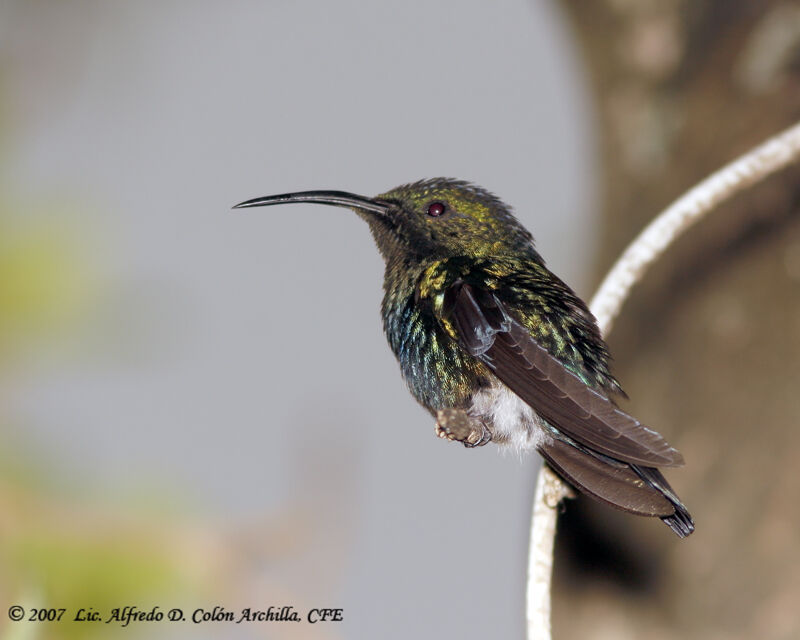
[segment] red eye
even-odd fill
[[[433,202],[428,206],[427,211],[427,215],[434,217],[438,217],[444,214],[446,210],[445,204],[441,202]]]

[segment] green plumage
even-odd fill
[[[458,344],[458,337],[442,327],[441,307],[436,302],[457,279],[494,292],[543,346],[588,384],[612,393],[621,391],[608,369],[608,352],[584,303],[558,278],[547,269],[534,247],[532,236],[514,217],[509,207],[487,191],[462,181],[434,179],[401,186],[378,197],[396,204],[404,212],[389,224],[383,218],[363,214],[386,261],[382,314],[385,332],[413,396],[433,413],[445,407],[465,407],[474,391],[488,383],[488,371],[480,362],[465,354]],[[425,208],[433,201],[447,203],[447,218],[426,216]]]
[[[386,335],[412,395],[436,417],[437,435],[474,447],[492,441],[522,449],[536,448],[557,472],[579,490],[611,506],[641,515],[658,516],[682,538],[694,530],[689,513],[656,467],[682,465],[682,457],[656,432],[619,409],[610,398],[623,392],[609,370],[609,354],[588,308],[567,285],[547,269],[534,247],[532,236],[513,215],[509,207],[487,191],[464,181],[439,178],[401,186],[371,199],[341,191],[312,191],[257,198],[236,206],[248,207],[298,202],[313,202],[352,208],[368,225],[386,264],[382,316]]]
[[[456,336],[443,327],[440,302],[446,290],[459,280],[494,293],[543,346],[588,385],[613,393],[622,391],[608,369],[608,352],[585,305],[564,283],[548,270],[530,244],[523,256],[511,255],[488,256],[477,259],[459,256],[434,261],[422,259],[414,267],[406,266],[403,270],[387,267],[382,314],[388,341],[398,360],[404,377],[414,397],[433,413],[446,407],[466,407],[475,390],[488,384],[490,376],[484,364],[463,352]]]

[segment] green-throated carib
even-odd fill
[[[682,465],[682,456],[656,432],[619,409],[610,397],[623,392],[609,369],[609,353],[590,312],[573,291],[547,268],[534,246],[532,236],[514,217],[510,208],[486,190],[460,180],[436,178],[401,186],[371,199],[340,191],[310,191],[257,198],[238,204],[237,208],[304,202],[312,202],[351,208],[367,222],[386,264],[382,307],[383,327],[412,395],[436,417],[436,434],[474,448],[492,441],[519,449],[537,449],[555,471],[579,490],[607,504],[635,514],[660,517],[679,537],[689,536],[694,527],[690,514],[657,468]]]

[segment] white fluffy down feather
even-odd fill
[[[468,411],[470,415],[483,420],[493,432],[493,441],[499,444],[504,444],[519,452],[533,450],[550,438],[541,427],[541,419],[534,410],[498,380],[493,386],[480,390],[473,395],[471,405]]]

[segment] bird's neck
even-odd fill
[[[418,283],[423,273],[435,262],[430,260],[418,260],[402,254],[397,253],[389,256],[386,262],[384,277],[384,308],[388,304],[397,305],[405,303],[409,298],[413,298]]]

